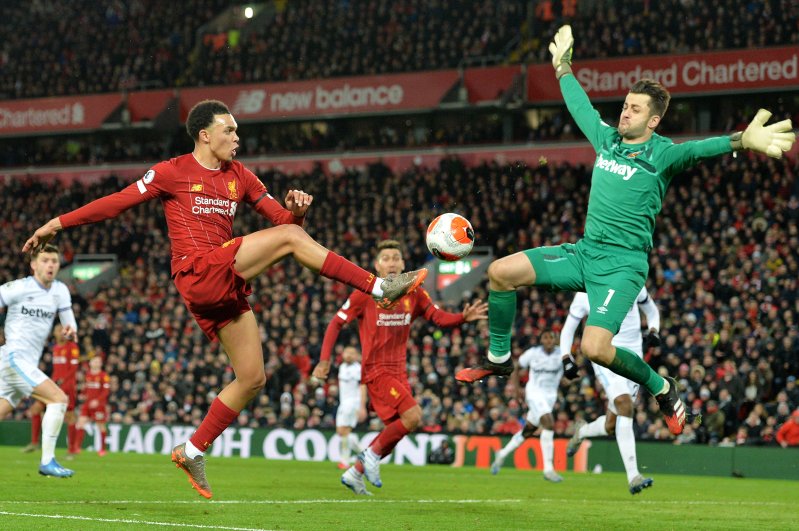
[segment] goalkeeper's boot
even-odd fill
[[[394,302],[403,296],[414,291],[423,283],[426,278],[428,273],[428,269],[421,269],[413,271],[407,272],[386,278],[381,282],[380,287],[383,292],[383,296],[376,300],[380,306],[387,309],[393,306]]]
[[[376,487],[382,487],[382,482],[380,476],[380,463],[381,457],[375,454],[369,447],[359,454],[358,458],[363,465],[365,478]]]
[[[574,434],[570,439],[567,445],[566,453],[568,457],[573,457],[578,451],[583,440],[583,439],[579,434],[581,428],[586,425],[586,422],[582,420],[578,420],[575,424],[575,430]]]
[[[638,494],[643,490],[652,486],[653,484],[653,478],[645,478],[639,474],[632,479],[629,484],[629,490],[632,495]]]
[[[74,476],[74,471],[63,467],[53,458],[46,465],[40,465],[39,470],[39,475],[62,478],[68,478]]]
[[[669,390],[665,393],[657,395],[656,399],[671,434],[678,435],[682,433],[686,419],[686,410],[680,398],[676,381],[667,375],[665,378],[669,385]]]
[[[455,380],[467,383],[472,383],[483,379],[490,376],[508,377],[513,371],[514,367],[510,356],[505,362],[499,363],[493,363],[486,358],[481,365],[464,369],[455,374]]]
[[[365,495],[370,496],[373,494],[366,489],[365,483],[363,479],[363,474],[359,473],[352,465],[341,477],[341,483],[348,488],[354,493],[358,495]]]
[[[563,481],[563,478],[553,470],[551,471],[544,472],[543,476],[545,480],[551,482],[555,483],[559,483]]]
[[[504,463],[504,458],[501,453],[497,453],[493,462],[490,467],[490,473],[493,475],[497,475],[500,471],[500,470]]]
[[[204,457],[200,455],[192,459],[187,456],[185,450],[185,442],[175,447],[172,451],[171,460],[175,463],[176,467],[182,469],[186,474],[192,486],[199,494],[207,499],[212,497],[211,489],[207,481],[205,473],[205,462]]]

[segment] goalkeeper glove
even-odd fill
[[[570,353],[562,357],[562,363],[563,367],[564,375],[567,379],[571,380],[575,379],[578,375],[578,368],[576,364],[574,359]]]
[[[563,25],[558,30],[553,40],[549,45],[548,49],[552,55],[552,63],[556,73],[556,78],[559,79],[564,75],[572,72],[571,68],[572,54],[574,41],[570,25]]]
[[[652,347],[659,347],[661,344],[661,339],[657,331],[651,328],[649,332],[644,339],[644,348],[648,349]]]
[[[773,114],[765,109],[759,109],[755,117],[743,132],[734,133],[731,137],[731,145],[734,150],[747,149],[776,158],[781,158],[782,152],[789,151],[795,141],[795,134],[792,130],[791,120],[787,119],[767,126],[763,126]]]

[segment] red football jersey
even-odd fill
[[[409,337],[411,324],[417,317],[422,316],[439,326],[446,327],[454,326],[464,323],[463,314],[447,312],[437,307],[424,289],[420,288],[412,293],[401,297],[392,309],[381,309],[372,297],[359,291],[353,292],[331,321],[326,332],[322,347],[321,360],[329,359],[334,344],[342,327],[353,320],[358,321],[362,353],[362,382],[367,383],[377,375],[385,373],[406,377],[407,342]]]
[[[86,403],[97,398],[103,406],[107,401],[110,391],[110,380],[108,374],[104,371],[100,371],[97,373],[88,372],[85,376],[84,384],[85,396]]]
[[[62,344],[56,344],[53,348],[53,368],[52,379],[57,382],[61,382],[61,387],[65,388],[73,387],[76,383],[76,378],[80,360],[79,361],[80,352],[78,344],[72,341],[68,341]]]
[[[60,217],[63,228],[109,219],[138,204],[159,197],[163,205],[172,247],[172,273],[179,271],[191,262],[185,260],[188,256],[209,251],[232,239],[233,220],[239,203],[246,202],[275,224],[295,223],[301,225],[304,218],[296,217],[269,194],[266,188],[254,174],[237,161],[222,164],[220,169],[213,170],[204,167],[189,153],[155,165],[139,180],[118,192],[96,200]]]

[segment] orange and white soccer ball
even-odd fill
[[[455,261],[469,254],[473,248],[475,236],[473,228],[469,221],[464,217],[455,213],[445,213],[435,218],[428,227],[426,237],[426,244],[431,253],[438,258],[447,261]]]

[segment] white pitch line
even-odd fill
[[[39,501],[31,500],[0,500],[0,504],[55,505],[84,505],[88,504],[101,505],[126,505],[141,504],[150,505],[167,504],[172,505],[176,504],[231,505],[236,504],[259,505],[306,504],[357,504],[361,503],[376,504],[466,504],[489,503],[521,503],[522,499],[479,499],[443,500],[430,499],[396,500],[378,500],[367,498],[360,499],[346,499],[342,500],[330,499],[286,500],[220,500],[216,501],[194,500],[83,500],[43,500]]]
[[[97,518],[67,515],[50,515],[30,513],[17,513],[5,511],[0,511],[0,516],[16,516],[36,518],[75,520],[95,522],[102,522],[157,526],[208,529],[217,529],[235,531],[269,531],[261,528],[248,528],[211,525],[189,524],[127,519],[119,519]]]
[[[582,500],[584,503],[589,502],[614,503],[612,502],[628,504],[632,502],[639,504],[666,505],[746,505],[758,506],[760,505],[777,506],[789,506],[794,507],[796,503],[790,502],[760,501],[732,500],[687,500],[683,501],[677,500],[645,500],[638,498],[639,499],[591,500]],[[566,499],[540,498],[536,500],[545,503],[564,503],[573,504],[578,500]]]

